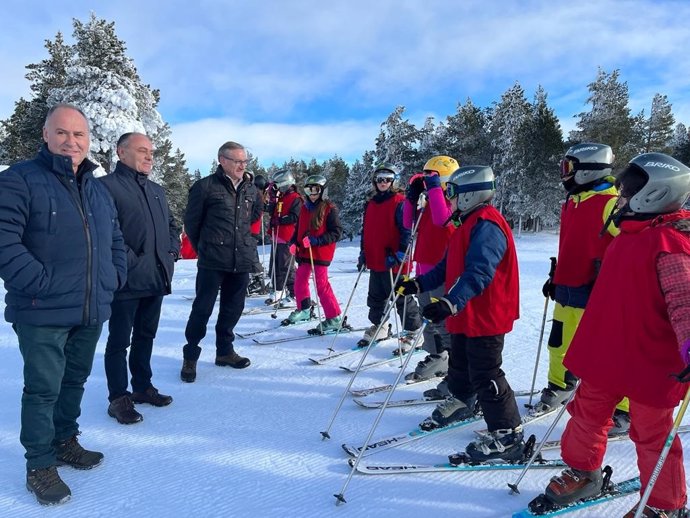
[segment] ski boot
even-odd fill
[[[476,413],[475,410],[477,398],[473,396],[464,401],[451,395],[438,405],[433,411],[431,416],[427,418],[419,425],[422,430],[428,431],[445,426],[474,417]]]
[[[525,444],[523,440],[523,429],[520,424],[516,427],[511,429],[501,429],[492,431],[470,443],[466,448],[466,452],[471,461],[481,463],[498,459],[509,462],[516,462],[522,459],[524,455]]]

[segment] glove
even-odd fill
[[[431,299],[434,301],[424,307],[422,312],[422,316],[433,323],[439,323],[441,322],[453,314],[453,309],[449,301],[444,298],[439,299]]]
[[[552,300],[555,300],[555,294],[556,286],[553,282],[551,278],[548,278],[542,288],[542,292],[544,296],[544,297],[548,297]]]
[[[687,339],[682,345],[680,351],[681,356],[686,366],[690,366],[690,339]]]
[[[311,238],[308,236],[306,236],[302,239],[301,244],[302,242],[302,247],[306,249],[310,248],[312,243],[311,242]]]
[[[361,250],[358,258],[357,267],[358,271],[362,272],[362,271],[366,270],[366,261],[363,250]]]
[[[417,173],[410,178],[409,184],[406,190],[406,195],[407,199],[411,201],[415,206],[419,198],[424,189],[424,177],[423,173]]]
[[[440,176],[436,173],[432,173],[424,176],[424,183],[427,191],[433,188],[437,187],[441,188],[441,181]]]
[[[288,249],[290,254],[294,256],[296,254],[297,248],[296,244],[292,243],[293,244],[290,244]]]
[[[401,264],[405,258],[405,253],[399,251],[394,254],[390,253],[386,257],[385,263],[387,268],[390,269],[395,267]]]
[[[309,236],[309,242],[311,246],[321,246],[322,243],[320,238],[316,236]]]
[[[406,296],[418,294],[421,290],[419,285],[416,279],[412,279],[407,276],[403,276],[403,278],[398,281],[395,286],[395,292],[402,296]]]

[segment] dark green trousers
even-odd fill
[[[84,385],[91,371],[97,342],[103,325],[66,327],[56,326],[36,326],[16,323],[13,327],[18,337],[19,347],[24,360],[24,386],[22,398],[20,440],[26,451],[27,469],[44,468],[55,464],[54,443],[71,437],[79,432],[77,420],[80,415]]]

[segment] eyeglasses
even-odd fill
[[[393,178],[387,177],[376,177],[375,180],[376,183],[391,183],[393,182]]]
[[[314,194],[319,194],[323,191],[320,185],[306,185],[304,188],[305,193],[309,195]]]
[[[221,157],[235,164],[240,164],[246,166],[250,163],[250,160],[239,160],[223,155],[221,155]]]

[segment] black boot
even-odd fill
[[[243,369],[249,366],[251,363],[249,359],[241,356],[233,350],[228,354],[223,356],[216,356],[215,365],[220,366],[229,366],[238,369]]]
[[[184,359],[182,368],[180,374],[182,381],[190,383],[194,382],[196,377],[196,369],[197,361]]]
[[[91,469],[101,464],[103,460],[104,456],[101,452],[85,450],[79,443],[76,434],[65,441],[60,441],[55,444],[56,458],[58,465],[68,465],[76,469],[84,470]]]
[[[38,502],[43,505],[54,505],[63,503],[68,501],[71,496],[71,492],[69,488],[62,480],[59,475],[55,466],[51,466],[46,468],[27,470],[26,487],[28,491],[35,494]]]
[[[131,398],[134,403],[147,403],[158,407],[168,406],[173,400],[171,396],[159,393],[158,389],[152,386],[141,392],[133,392]]]
[[[115,418],[121,424],[132,424],[143,421],[143,416],[134,409],[133,403],[129,394],[125,394],[125,395],[115,399],[110,404],[108,408],[108,415]]]

